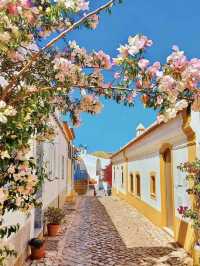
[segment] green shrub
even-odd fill
[[[47,207],[49,208],[45,211],[44,215],[46,219],[49,224],[61,224],[61,223],[65,216],[65,214],[63,210],[59,208],[51,207]]]

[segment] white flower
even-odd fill
[[[10,156],[7,150],[4,150],[6,151],[2,151],[0,154],[0,156],[2,159],[9,158],[10,158]]]
[[[0,84],[2,87],[6,87],[8,85],[8,81],[2,76],[0,76]]]
[[[185,109],[188,105],[188,102],[187,101],[183,99],[183,100],[178,101],[175,105],[175,109],[178,111]]]
[[[8,116],[15,116],[17,112],[12,106],[8,106],[8,107],[4,112],[5,115]]]
[[[74,7],[74,1],[72,0],[65,0],[65,7],[69,9],[72,8],[70,9],[74,9],[75,5]]]
[[[0,109],[3,108],[7,107],[6,106],[6,103],[2,100],[0,100]]]
[[[0,113],[0,123],[5,123],[3,124],[7,123],[7,117],[2,113]]]
[[[177,117],[176,116],[176,114],[177,112],[175,108],[168,108],[167,110],[166,108],[166,113],[165,113],[169,120],[170,119]]]
[[[69,41],[69,44],[70,48],[75,49],[76,49],[80,48],[79,45],[77,45],[76,41]]]
[[[0,204],[3,204],[7,197],[6,193],[4,192],[3,188],[0,188]]]
[[[1,32],[0,34],[0,38],[1,42],[7,43],[7,41],[8,43],[11,38],[10,34],[7,32]]]
[[[10,165],[10,167],[9,167],[7,172],[11,174],[14,174],[15,172],[15,166],[14,165]]]

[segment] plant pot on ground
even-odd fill
[[[56,236],[58,233],[60,229],[60,226],[65,216],[65,214],[63,210],[59,208],[52,207],[48,207],[44,214],[45,218],[46,218],[47,224],[48,236]]]
[[[45,241],[41,239],[37,238],[32,238],[29,242],[29,243],[31,250],[31,259],[36,260],[43,258],[45,255]]]

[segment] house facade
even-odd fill
[[[111,163],[105,167],[102,171],[102,179],[107,182],[110,186],[111,188],[112,186],[112,165]]]
[[[31,210],[31,212],[29,216],[20,212],[9,213],[4,216],[4,225],[15,224],[20,223],[20,230],[7,241],[14,247],[18,254],[17,259],[8,262],[8,266],[22,266],[28,254],[28,250],[27,245],[29,240],[34,237],[42,236],[44,229],[44,222],[43,213],[48,206],[63,207],[65,201],[74,194],[73,185],[73,145],[72,143],[75,136],[73,130],[68,127],[67,123],[62,123],[57,113],[51,117],[51,123],[55,130],[56,135],[54,140],[51,142],[43,142],[31,141],[32,148],[30,154],[30,155],[38,159],[41,164],[45,165],[47,170],[48,178],[44,183],[41,189],[37,194],[37,198],[42,202],[42,207]]]
[[[191,252],[194,244],[194,235],[193,228],[188,220],[181,217],[177,210],[179,206],[191,206],[192,200],[188,195],[186,191],[188,185],[184,173],[177,169],[180,164],[187,161],[193,161],[200,156],[200,132],[199,128],[200,120],[200,113],[190,112],[185,110],[166,123],[155,123],[146,129],[141,125],[137,128],[136,137],[118,151],[112,157],[112,193],[117,196],[125,200],[131,205],[137,209],[155,224],[161,227],[173,236],[175,240],[185,248],[189,252]]]
[[[103,174],[103,169],[109,165],[110,163],[110,159],[106,159],[99,157],[98,157],[94,155],[85,153],[86,154],[81,155],[81,157],[85,164],[89,177],[90,180],[94,180],[96,183],[98,188],[101,188],[102,184]]]

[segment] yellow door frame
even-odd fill
[[[174,191],[174,186],[173,167],[173,162],[172,145],[168,143],[166,143],[162,145],[159,151],[160,155],[160,177],[161,195],[161,204],[162,222],[162,227],[167,227],[168,216],[167,211],[167,189],[166,184],[165,165],[165,161],[163,156],[166,150],[168,150],[170,151],[171,159],[171,164],[170,162],[171,170],[171,182],[172,198],[172,202],[173,214],[172,212],[173,218],[173,223],[172,227],[174,232],[175,232],[175,218]]]

